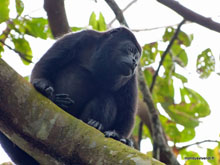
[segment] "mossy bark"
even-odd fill
[[[49,100],[36,91],[29,82],[28,82],[19,75],[0,58],[0,131],[2,132],[16,144],[42,164],[106,164],[127,164],[163,164],[140,152],[110,138],[105,138],[102,133],[70,115],[58,107]]]

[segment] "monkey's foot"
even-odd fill
[[[111,131],[105,131],[104,133],[105,137],[112,138],[121,142],[131,147],[133,147],[133,143],[132,140],[125,138],[121,137],[115,130]]]
[[[99,122],[93,119],[91,119],[86,123],[89,125],[99,130],[100,131],[104,130],[103,129],[103,125]]]

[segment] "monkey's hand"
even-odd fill
[[[124,138],[118,134],[115,130],[111,131],[105,131],[104,133],[105,137],[112,138],[121,142],[133,148],[134,147],[133,144],[132,140],[125,138]]]
[[[35,88],[41,93],[45,96],[49,98],[52,98],[54,91],[54,89],[49,81],[45,79],[34,79],[32,83]]]
[[[51,100],[57,105],[63,109],[68,109],[69,106],[75,103],[74,102],[71,98],[70,98],[68,94],[54,94],[54,89],[52,85],[48,80],[44,79],[34,79],[32,83],[35,88],[41,93],[45,96],[49,98]]]

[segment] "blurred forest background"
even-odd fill
[[[177,157],[178,162],[182,164],[211,164],[215,165],[220,164],[220,150],[219,135],[220,131],[218,127],[220,123],[219,119],[220,76],[220,64],[219,60],[220,50],[220,2],[217,0],[206,0],[202,1],[196,0],[156,0],[147,1],[143,0],[107,0],[103,1],[99,0],[87,0],[75,1],[67,0],[63,1],[41,0],[36,1],[20,0],[0,0],[0,57],[4,60],[28,81],[32,69],[34,65],[50,46],[55,42],[55,38],[58,38],[71,31],[75,32],[86,29],[93,29],[99,31],[105,31],[114,27],[125,26],[129,28],[136,36],[143,50],[139,68],[139,101],[138,113],[136,119],[136,124],[132,136],[135,143],[135,148],[164,162],[169,162],[167,156],[164,160],[160,158],[164,156],[162,151],[168,147],[172,150],[172,155]],[[187,160],[186,157],[204,157],[204,159],[198,160]],[[166,140],[166,144],[161,144],[158,140]],[[0,162],[7,161],[0,156]],[[152,144],[158,146],[153,149]],[[54,11],[59,11],[57,16]],[[152,95],[152,100],[147,98]]]

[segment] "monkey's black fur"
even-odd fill
[[[132,142],[128,138],[130,135],[134,122],[136,110],[137,93],[136,72],[137,62],[138,64],[141,54],[141,48],[133,34],[126,28],[121,27],[105,32],[98,32],[91,30],[82,31],[77,33],[67,35],[57,41],[45,54],[35,66],[32,72],[31,78],[31,82],[37,90],[50,99],[59,106],[72,115],[82,120],[86,123],[98,129],[104,133],[106,137],[111,137],[124,143],[131,146]],[[1,143],[8,143],[1,137]],[[13,152],[13,148],[9,148],[8,154],[9,153]],[[11,156],[14,162],[20,162],[18,161]],[[29,162],[21,162],[24,164],[29,164]]]

